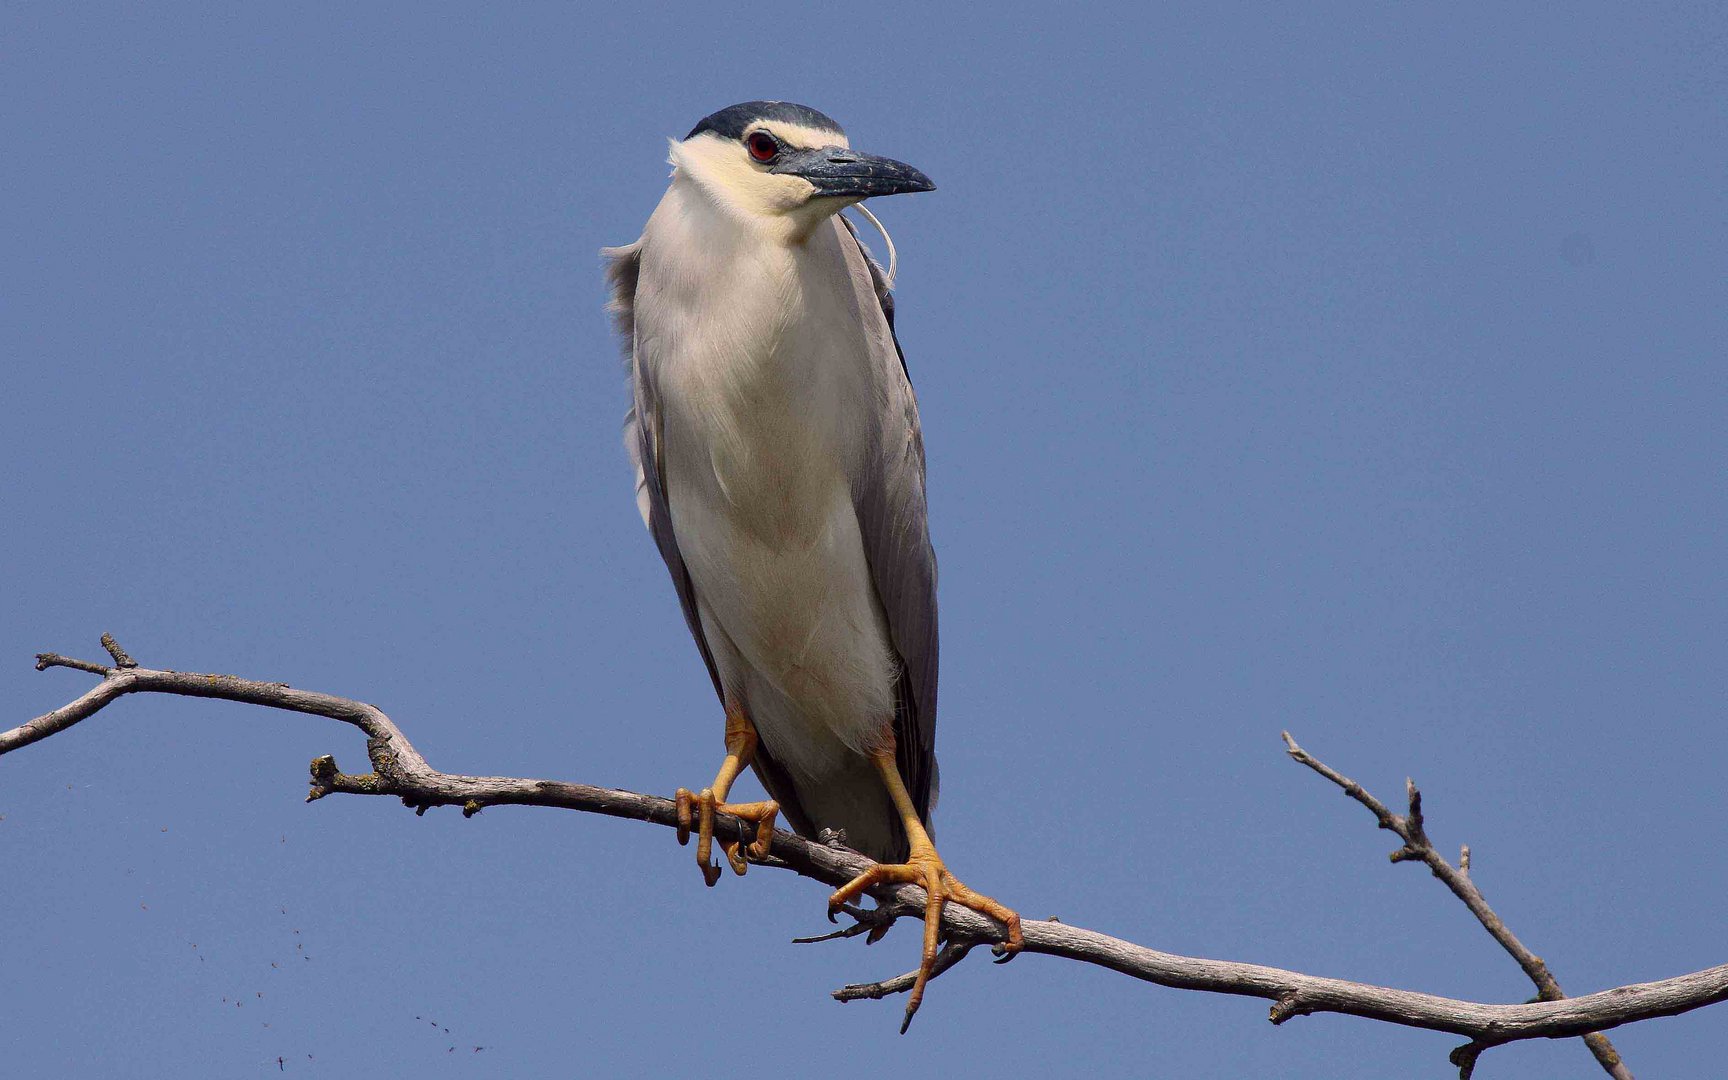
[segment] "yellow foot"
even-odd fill
[[[745,875],[748,859],[763,860],[770,850],[778,804],[773,800],[742,804],[729,804],[717,799],[711,787],[693,795],[688,789],[679,788],[676,793],[678,823],[677,834],[680,845],[688,844],[693,817],[696,822],[698,837],[696,858],[707,886],[714,886],[721,875],[720,867],[710,862],[715,813],[728,814],[758,824],[755,841],[745,845],[738,841],[724,842],[722,846],[729,864],[738,876]]]
[[[945,902],[952,901],[1003,923],[1008,934],[999,947],[1007,960],[1024,947],[1020,919],[1015,912],[991,898],[971,890],[948,871],[934,848],[915,839],[909,861],[903,864],[876,864],[830,896],[828,905],[830,918],[868,889],[881,884],[911,883],[923,887],[927,893],[921,961],[906,1007],[901,1032],[905,1033],[920,1005],[938,953],[942,913]]]

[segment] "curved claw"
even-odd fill
[[[742,845],[735,841],[723,845],[723,851],[732,869],[737,876],[743,876],[747,873],[748,863],[741,851]]]
[[[899,1034],[903,1035],[907,1032],[912,1021],[921,1003],[921,999],[917,1000],[909,1001],[905,1010],[902,1023],[899,1030]],[[922,987],[917,988],[921,991]]]
[[[710,857],[717,814],[731,814],[757,823],[756,839],[747,844],[741,841],[721,841],[721,847],[727,862],[738,876],[746,874],[749,859],[765,859],[772,844],[773,828],[779,805],[771,800],[759,803],[729,805],[717,797],[713,788],[705,788],[699,793],[693,793],[687,788],[678,788],[675,794],[677,817],[677,839],[682,846],[687,844],[693,830],[698,838],[696,857],[706,885],[713,888],[723,871]]]

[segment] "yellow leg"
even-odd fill
[[[772,800],[745,804],[728,804],[724,800],[739,773],[751,763],[758,743],[758,734],[741,705],[727,700],[725,735],[726,755],[712,785],[695,795],[685,788],[677,788],[678,838],[680,845],[688,843],[693,816],[698,830],[697,860],[707,886],[715,885],[721,874],[720,868],[710,862],[715,813],[728,814],[757,823],[756,839],[747,846],[735,841],[722,845],[728,861],[736,874],[742,876],[747,870],[746,857],[760,860],[766,856],[770,848],[778,804]]]
[[[921,961],[917,977],[910,994],[901,1030],[904,1034],[920,1005],[938,949],[943,905],[951,900],[1005,924],[1007,935],[1002,947],[1010,955],[1022,949],[1023,941],[1019,915],[995,900],[971,890],[948,871],[922,823],[899,774],[892,748],[873,754],[872,759],[891,795],[909,841],[908,861],[903,864],[876,864],[830,896],[829,905],[830,916],[868,889],[879,884],[911,883],[923,887],[927,893]]]

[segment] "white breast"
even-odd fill
[[[865,427],[876,378],[862,322],[857,299],[839,243],[849,241],[838,222],[827,221],[801,246],[764,239],[716,213],[700,195],[675,182],[645,231],[637,304],[637,359],[657,388],[666,492],[681,553],[692,576],[705,631],[728,692],[742,698],[775,757],[797,772],[817,777],[843,766],[877,743],[893,715],[893,662],[886,622],[871,580],[852,500],[851,476],[867,465]]]

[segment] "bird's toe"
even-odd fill
[[[771,848],[774,825],[779,807],[773,799],[754,803],[732,804],[721,801],[710,787],[694,794],[683,787],[675,792],[677,811],[677,834],[680,845],[687,845],[693,826],[697,835],[696,859],[706,885],[713,887],[722,875],[721,867],[711,859],[716,815],[728,815],[756,824],[756,835],[749,843],[739,840],[722,842],[722,852],[735,874],[743,876],[747,871],[749,861],[765,859]]]

